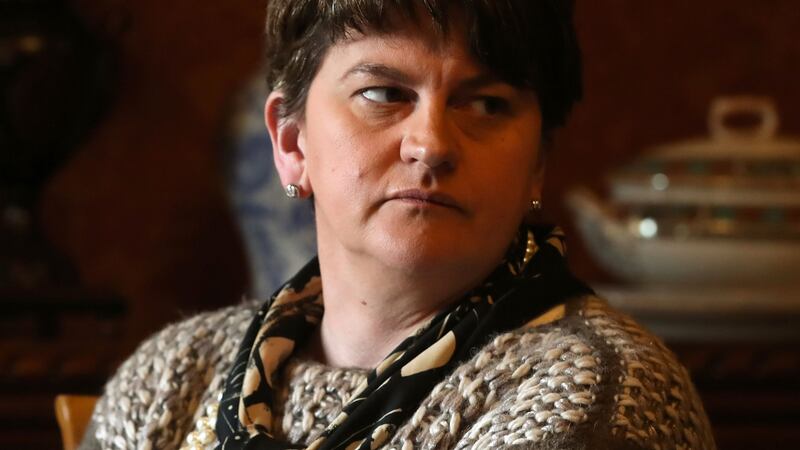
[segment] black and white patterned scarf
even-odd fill
[[[274,450],[295,449],[371,449],[386,443],[397,429],[413,412],[433,387],[460,363],[468,359],[494,335],[520,327],[568,299],[592,292],[568,271],[564,257],[564,235],[558,228],[522,226],[504,259],[483,284],[467,293],[463,299],[437,315],[413,335],[407,338],[369,373],[367,380],[323,433],[309,445],[284,442],[275,437],[273,414],[278,378],[287,359],[301,347],[319,324],[323,314],[322,289],[316,257],[274,294],[259,311],[247,330],[227,381],[216,422],[219,450],[238,449]]]

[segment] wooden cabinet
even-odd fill
[[[99,394],[103,384],[129,350],[122,341],[122,322],[126,309],[125,302],[116,296],[102,293],[60,290],[52,292],[8,291],[0,292],[0,396],[0,449],[55,449],[61,446],[53,405],[55,395],[61,393]]]

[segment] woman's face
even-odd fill
[[[371,258],[382,265],[418,273],[436,272],[480,280],[494,267],[503,255],[533,198],[539,198],[542,176],[539,151],[541,124],[540,110],[534,92],[517,89],[496,79],[470,56],[462,35],[454,27],[445,39],[424,28],[412,27],[391,34],[355,36],[330,48],[309,88],[304,118],[297,123],[297,149],[301,155],[303,191],[314,194],[320,255],[342,251],[342,255]]]

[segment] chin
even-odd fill
[[[379,258],[386,266],[406,272],[427,276],[431,274],[436,274],[440,276],[462,276],[466,278],[473,278],[475,274],[487,270],[485,266],[489,263],[490,269],[500,261],[492,261],[489,252],[477,251],[482,247],[473,239],[467,239],[455,233],[449,233],[446,237],[438,238],[428,235],[411,239],[398,239],[397,235],[384,238],[377,253]]]

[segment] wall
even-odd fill
[[[161,326],[163,322],[197,310],[216,307],[238,301],[247,283],[243,252],[224,193],[218,144],[231,95],[259,65],[262,9],[246,0],[220,2],[158,1],[116,2],[88,0],[75,3],[93,25],[114,40],[119,50],[121,78],[115,107],[78,154],[50,183],[42,207],[48,234],[77,264],[87,285],[111,288],[131,301],[130,340],[135,341]]]
[[[549,166],[546,205],[560,223],[570,224],[569,217],[559,203],[567,186],[581,184],[599,190],[603,184],[603,173],[628,162],[649,147],[706,134],[707,109],[711,100],[718,95],[756,94],[774,97],[782,119],[782,132],[800,136],[800,87],[797,82],[800,68],[800,17],[792,0],[771,0],[757,2],[746,0],[665,1],[606,0],[601,2],[578,1],[576,20],[584,53],[585,73],[585,100],[577,107],[569,125],[561,132]],[[572,264],[577,272],[589,278],[602,279],[606,276],[589,259],[575,232],[571,232]]]
[[[76,261],[87,284],[111,287],[130,299],[134,306],[133,334],[138,337],[187,311],[235,302],[246,283],[244,257],[221,186],[218,143],[230,96],[258,66],[264,2],[229,0],[225,2],[75,0],[76,5],[92,23],[115,40],[120,50],[121,78],[116,106],[80,152],[51,183],[42,207],[50,237]],[[800,17],[792,0],[666,1],[609,0],[602,2],[578,2],[576,19],[585,54],[586,95],[567,128],[557,135],[556,148],[549,161],[546,204],[549,215],[569,226],[569,218],[560,202],[565,189],[577,183],[600,189],[604,172],[626,162],[652,145],[704,134],[709,101],[719,94],[752,93],[774,96],[782,114],[784,131],[800,135],[800,90],[796,83],[800,69]],[[596,280],[606,277],[589,259],[576,235],[572,233],[572,265],[582,275]]]

